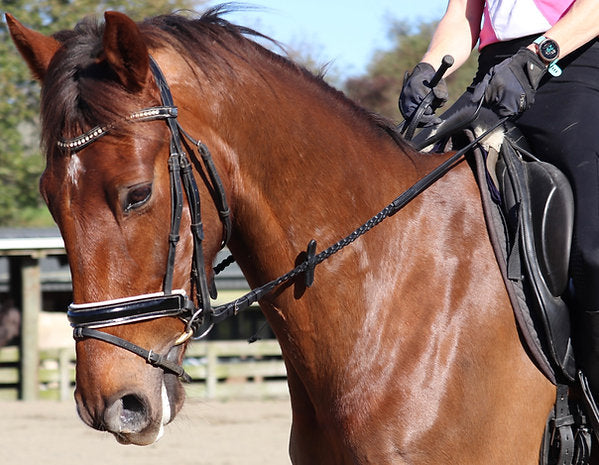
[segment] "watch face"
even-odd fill
[[[539,45],[539,55],[546,61],[550,62],[558,58],[559,54],[559,47],[557,43],[553,40],[547,39]]]

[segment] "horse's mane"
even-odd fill
[[[45,78],[41,104],[42,124],[42,143],[47,148],[51,147],[57,139],[74,137],[96,125],[113,121],[138,109],[134,95],[128,93],[117,85],[111,70],[98,59],[101,55],[104,24],[93,18],[89,17],[79,22],[73,30],[61,31],[53,36],[64,45],[53,59],[55,66],[51,66]],[[292,61],[269,50],[250,38],[261,38],[278,45],[276,41],[252,29],[234,24],[224,19],[222,15],[232,10],[228,5],[221,5],[207,11],[199,17],[192,17],[179,13],[150,18],[138,24],[150,48],[173,47],[191,62],[213,63],[211,67],[203,67],[202,72],[226,72],[230,67],[227,56],[213,52],[216,44],[237,58],[248,60],[255,54],[259,54],[307,80],[311,81],[352,113],[372,126],[374,131],[381,131],[391,137],[400,145],[407,144],[396,133],[392,122],[361,107],[348,98],[341,92],[328,85],[321,76],[316,76]]]

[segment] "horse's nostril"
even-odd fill
[[[120,414],[120,418],[123,429],[123,431],[137,431],[147,425],[147,417],[145,405],[140,398],[135,395],[126,395],[121,399],[122,405]]]
[[[146,402],[140,397],[134,394],[128,394],[115,400],[114,402],[108,405],[104,412],[104,425],[107,431],[117,434],[133,434],[142,432],[150,423],[151,421]]]

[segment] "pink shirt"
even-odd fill
[[[486,0],[484,8],[484,19],[482,28],[479,36],[480,40],[479,49],[495,42],[510,40],[534,34],[543,34],[566,13],[575,0]]]

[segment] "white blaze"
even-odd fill
[[[73,184],[77,185],[79,175],[83,171],[83,167],[80,159],[77,154],[71,154],[70,162],[67,169],[67,173],[68,177]]]

